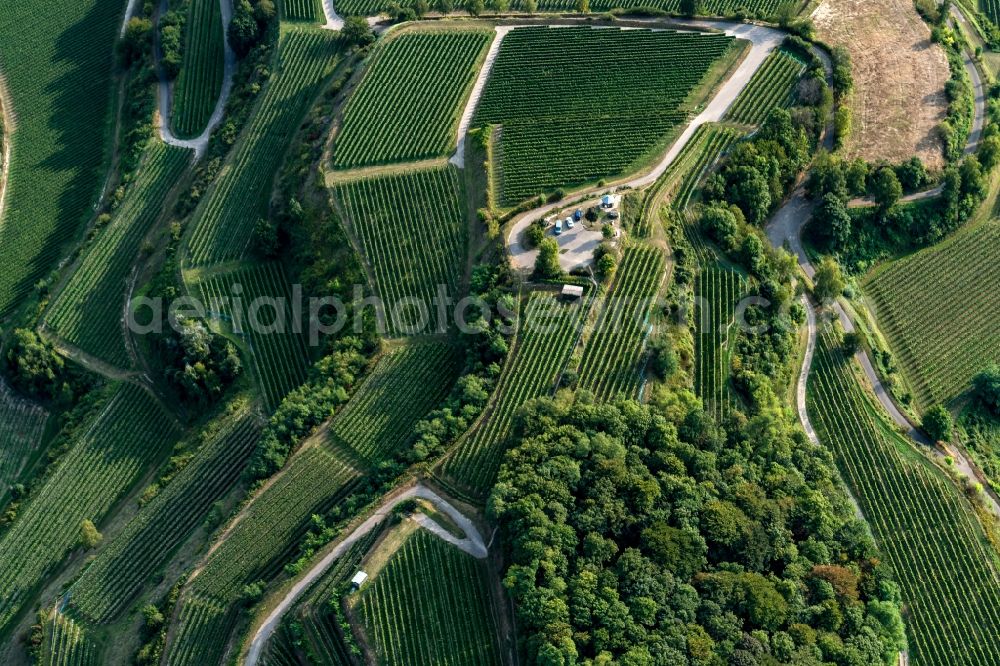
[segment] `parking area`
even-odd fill
[[[610,195],[561,210],[541,220],[527,221],[517,230],[519,242],[510,244],[515,268],[525,271],[533,270],[538,254],[537,248],[531,246],[526,237],[532,224],[542,224],[544,229],[544,237],[555,239],[559,246],[559,262],[562,269],[567,272],[593,265],[595,251],[605,241],[616,242],[620,231],[620,196]],[[603,229],[606,224],[612,228],[612,237],[606,240]]]

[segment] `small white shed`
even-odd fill
[[[562,297],[572,300],[581,299],[584,293],[584,287],[577,285],[564,284],[561,293]]]
[[[353,577],[351,580],[352,588],[357,589],[367,580],[368,576],[366,572],[359,570]]]

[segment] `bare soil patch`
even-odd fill
[[[849,157],[859,156],[871,161],[883,160],[898,161],[917,155],[933,170],[944,167],[943,146],[936,128],[948,110],[944,87],[950,73],[946,57],[941,48],[930,41],[930,30],[918,15],[911,0],[823,0],[812,16],[820,37],[831,45],[847,47],[851,55],[855,90],[852,96],[853,130],[845,148]]]

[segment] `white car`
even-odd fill
[[[568,229],[570,229],[574,228],[575,224],[574,219],[573,221],[572,217],[567,217],[565,221],[565,224]]]

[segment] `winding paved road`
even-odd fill
[[[487,555],[487,548],[480,533],[474,523],[447,501],[425,486],[419,484],[404,491],[391,496],[366,520],[339,543],[297,582],[266,618],[251,640],[244,662],[244,666],[256,666],[266,642],[280,623],[282,617],[306,590],[328,570],[330,566],[346,552],[351,546],[377,526],[392,510],[399,503],[412,498],[426,499],[455,522],[467,536],[461,540],[425,514],[417,514],[412,517],[422,528],[427,529],[440,538],[478,559],[484,559]]]

